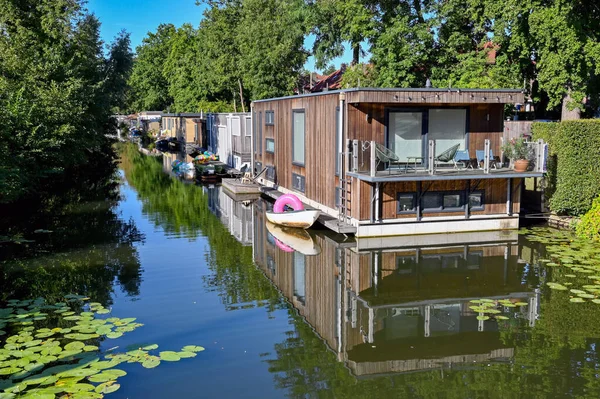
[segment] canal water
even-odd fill
[[[196,357],[147,369],[136,363],[119,366],[128,373],[119,379],[122,388],[106,397],[123,398],[429,398],[498,398],[599,397],[600,391],[598,344],[600,333],[600,304],[571,302],[571,292],[551,289],[547,284],[567,275],[559,267],[549,266],[547,245],[560,246],[549,234],[485,234],[389,240],[377,246],[319,230],[307,234],[266,226],[264,212],[270,205],[263,200],[235,202],[217,187],[200,187],[166,175],[159,159],[130,155],[121,162],[119,200],[70,205],[43,217],[31,217],[30,230],[20,236],[20,243],[4,243],[0,248],[0,300],[31,298],[58,298],[70,293],[84,295],[108,308],[114,317],[133,317],[145,325],[116,339],[103,339],[100,350],[137,348],[151,343],[163,350],[177,350],[186,345],[200,345],[207,348]],[[588,277],[576,273],[572,283]]]

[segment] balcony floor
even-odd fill
[[[347,176],[354,177],[361,180],[373,183],[380,182],[420,181],[454,180],[485,179],[527,178],[528,177],[543,177],[545,173],[536,171],[516,172],[512,169],[506,168],[490,168],[489,173],[484,173],[484,169],[474,169],[466,168],[456,169],[452,167],[438,167],[433,175],[429,174],[427,169],[406,167],[398,169],[376,171],[375,176],[371,176],[369,172],[347,172]]]

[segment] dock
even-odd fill
[[[317,221],[325,227],[339,234],[356,234],[356,227],[351,225],[347,223],[341,222],[336,218],[325,213],[321,212],[321,213]],[[277,200],[283,193],[275,189],[268,187],[262,187],[262,193],[267,196],[273,199],[273,200]],[[313,210],[318,209],[304,203],[303,203],[306,210]]]
[[[241,179],[229,178],[223,178],[222,181],[222,186],[228,193],[234,199],[242,201],[256,199],[260,197],[261,193],[261,186],[256,183],[242,183]]]

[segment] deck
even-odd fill
[[[429,173],[427,169],[421,168],[413,168],[409,167],[397,169],[376,171],[375,176],[371,176],[368,172],[347,172],[347,176],[353,177],[370,183],[385,182],[420,181],[461,180],[497,179],[518,178],[543,177],[544,173],[535,171],[517,172],[508,168],[490,169],[488,174],[482,169],[472,169],[468,168],[462,169],[448,168],[438,168],[433,175]]]

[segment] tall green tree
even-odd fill
[[[136,48],[136,56],[129,83],[131,87],[131,108],[136,111],[151,110],[165,110],[174,102],[169,92],[168,80],[164,77],[164,64],[170,54],[171,48],[171,39],[176,32],[175,26],[171,24],[160,24],[155,33],[149,32],[147,37],[142,40],[142,44]]]
[[[118,105],[119,92],[124,91],[123,82],[118,76],[126,75],[128,66],[117,62],[115,52],[106,59],[103,52],[103,44],[99,37],[99,21],[86,11],[81,0],[0,0],[0,55],[0,157],[0,203],[12,202],[24,197],[37,198],[46,192],[62,190],[70,184],[83,183],[93,185],[91,178],[114,170],[112,144],[104,135],[114,132],[114,124],[110,121],[111,108]],[[117,39],[121,47],[127,47],[126,41]]]

